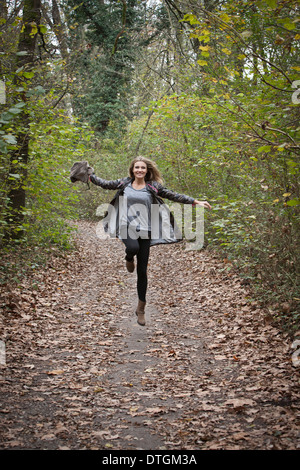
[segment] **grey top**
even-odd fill
[[[151,212],[152,196],[146,187],[138,190],[133,188],[131,183],[125,188],[123,196],[121,196],[120,207],[120,226],[127,226],[132,231],[142,235],[143,233],[148,234],[151,230]]]

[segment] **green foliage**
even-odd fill
[[[27,179],[24,183],[26,191],[26,205],[23,209],[24,220],[18,229],[24,233],[19,243],[38,245],[58,244],[63,247],[69,247],[70,220],[78,216],[77,206],[78,198],[77,192],[72,190],[72,185],[69,178],[70,168],[75,160],[81,160],[92,137],[91,132],[86,128],[69,123],[67,117],[63,114],[48,111],[45,115],[44,108],[41,102],[36,102],[31,111],[31,117],[35,116],[35,120],[31,119],[30,134],[29,162],[27,168]],[[21,175],[8,173],[8,167],[2,167],[4,177],[2,181],[2,197],[5,202],[5,189],[7,180],[18,180]],[[2,209],[2,228],[5,229],[6,224],[13,223],[4,205]],[[4,237],[4,229],[0,234]]]
[[[68,13],[69,23],[73,31],[74,40],[79,39],[81,30],[78,25],[85,26],[85,38],[86,44],[81,49],[81,53],[78,58],[76,72],[78,85],[82,91],[74,100],[74,104],[77,115],[88,121],[94,129],[100,132],[110,130],[108,127],[111,120],[118,124],[119,131],[123,130],[126,125],[128,118],[133,117],[130,110],[131,94],[131,79],[135,56],[135,48],[133,33],[138,33],[142,26],[141,19],[142,6],[135,0],[120,2],[110,1],[101,3],[93,1],[82,2],[75,0],[69,0],[68,4],[71,8]]]
[[[11,242],[6,235],[12,231],[21,235],[12,242],[29,246],[39,245],[44,246],[56,244],[62,247],[70,247],[70,229],[69,220],[78,216],[76,204],[78,198],[76,192],[70,191],[72,186],[69,179],[70,168],[75,159],[82,159],[92,137],[91,131],[84,126],[78,126],[75,122],[71,122],[63,110],[51,109],[51,103],[58,99],[54,89],[46,89],[33,79],[37,76],[41,76],[41,70],[35,69],[32,73],[32,79],[24,81],[22,87],[16,83],[16,78],[24,77],[23,71],[18,71],[6,76],[6,88],[7,102],[2,105],[3,112],[0,117],[0,168],[1,174],[0,195],[1,201],[0,224],[0,240],[2,245],[6,246]],[[9,191],[21,185],[26,194],[25,206],[21,206],[18,212],[22,217],[16,217],[16,213],[10,207],[10,200]],[[23,134],[25,129],[29,140],[28,159],[25,165],[19,153],[19,144],[17,136]],[[23,128],[25,120],[19,117],[26,114],[27,129]]]
[[[77,203],[79,199],[76,191],[72,191],[72,185],[69,178],[71,165],[77,160],[82,160],[91,139],[92,135],[88,128],[69,123],[67,118],[64,114],[58,115],[49,111],[46,116],[40,115],[40,119],[32,124],[31,129],[30,161],[28,169],[28,177],[26,185],[27,199],[27,205],[26,209],[27,219],[23,225],[26,229],[26,238],[34,244],[56,244],[68,247],[69,243],[69,234],[72,229],[69,224],[70,220],[78,217]]]
[[[275,302],[289,301],[295,320],[299,299],[299,221],[299,159],[298,126],[299,104],[292,101],[292,83],[295,78],[296,63],[294,49],[285,59],[286,67],[283,71],[277,60],[274,65],[253,69],[251,73],[232,59],[233,43],[228,33],[227,24],[234,24],[235,28],[244,21],[228,15],[223,7],[216,20],[208,26],[207,18],[199,21],[195,15],[186,15],[184,19],[192,25],[191,35],[199,41],[200,56],[206,59],[195,59],[180,77],[181,92],[170,95],[149,104],[141,118],[132,123],[128,137],[134,149],[141,135],[143,139],[140,151],[156,160],[163,171],[167,184],[201,199],[208,199],[213,205],[212,212],[206,214],[206,240],[210,247],[215,247],[229,260],[228,269],[234,266],[241,270],[241,274],[255,285],[262,301]],[[216,49],[212,38],[223,41],[222,50]],[[153,113],[150,122],[146,125],[149,114]],[[256,70],[260,70],[260,78],[256,77]]]

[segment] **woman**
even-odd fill
[[[161,243],[169,243],[176,242],[182,239],[178,233],[174,220],[160,197],[166,198],[172,201],[187,204],[200,205],[206,208],[211,208],[208,202],[195,200],[191,197],[171,191],[164,187],[160,173],[155,163],[144,157],[136,157],[131,163],[129,169],[129,177],[110,181],[99,178],[94,173],[89,176],[91,182],[105,189],[119,189],[110,204],[110,208],[105,218],[105,230],[110,232],[110,236],[115,236],[121,239],[125,245],[125,257],[127,270],[132,273],[135,267],[134,257],[136,256],[137,268],[137,282],[138,304],[136,311],[137,321],[141,326],[145,325],[145,313],[147,282],[147,270],[150,246]],[[168,214],[168,230],[166,230],[166,214]]]

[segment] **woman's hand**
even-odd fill
[[[211,205],[206,201],[202,201],[194,200],[193,206],[194,205],[199,205],[204,207],[205,208],[211,209]]]

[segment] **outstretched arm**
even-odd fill
[[[163,197],[161,198],[166,198],[172,201],[181,203],[186,204],[193,204],[195,200],[191,197],[184,194],[181,194],[168,189],[165,187],[159,184],[158,183],[155,187],[157,191],[158,196]]]
[[[184,194],[180,194],[170,190],[166,188],[161,185],[157,185],[156,187],[158,191],[158,195],[164,198],[166,198],[175,202],[177,202],[185,204],[190,204],[204,206],[202,207],[207,208],[211,209],[211,208],[210,204],[206,201],[199,201],[191,197]]]
[[[94,173],[89,176],[90,181],[94,184],[103,188],[104,189],[117,189],[121,187],[124,180],[125,179],[110,180],[106,180],[99,177],[97,177]]]

